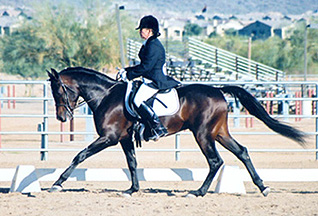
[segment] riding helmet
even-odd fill
[[[135,29],[137,30],[145,28],[152,29],[154,34],[155,35],[159,34],[159,23],[157,19],[154,16],[150,15],[146,15],[148,16],[144,16],[140,21],[139,26]]]

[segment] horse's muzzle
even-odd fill
[[[66,115],[62,116],[58,115],[56,115],[57,120],[61,121],[62,122],[66,122],[67,120],[67,119]]]

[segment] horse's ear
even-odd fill
[[[50,71],[46,70],[48,75],[50,79],[48,80],[52,81],[56,80],[56,79],[52,73]]]
[[[57,80],[59,80],[59,73],[53,68],[51,68],[51,71]]]

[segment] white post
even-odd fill
[[[124,50],[122,34],[121,27],[120,19],[119,8],[118,4],[115,4],[115,9],[117,22],[118,30],[119,43],[120,47],[120,51],[121,63],[123,69],[125,66]]]

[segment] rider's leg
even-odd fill
[[[138,90],[134,98],[134,103],[137,108],[141,105],[142,102],[146,101],[151,97],[158,92],[158,89],[155,89],[150,87],[144,83],[143,83]]]
[[[148,139],[151,139],[156,140],[163,136],[164,136],[168,133],[166,129],[162,124],[160,120],[151,107],[150,107],[144,102],[148,99],[155,94],[158,90],[150,87],[145,84],[142,84],[135,96],[134,101],[135,104],[137,108],[137,111],[141,118],[148,123],[153,133],[153,136]]]
[[[160,120],[151,107],[150,107],[145,103],[143,102],[137,109],[137,111],[142,118],[142,119],[146,121],[151,129],[153,137],[149,137],[149,139],[156,140],[168,134],[168,133],[167,129],[163,126]]]

